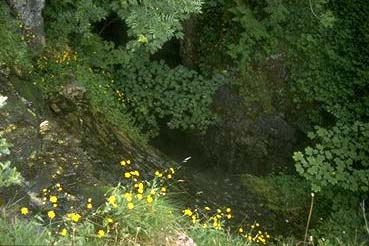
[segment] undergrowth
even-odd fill
[[[179,204],[174,204],[168,195],[171,186],[174,182],[175,169],[156,170],[151,179],[144,179],[139,171],[132,168],[131,160],[122,160],[120,164],[122,168],[122,177],[118,184],[105,194],[104,202],[95,201],[91,198],[80,198],[64,190],[63,184],[57,183],[41,189],[38,195],[43,205],[39,208],[24,204],[20,208],[15,205],[8,206],[0,219],[0,237],[9,245],[23,244],[82,245],[175,245],[182,240],[193,240],[198,245],[265,245],[272,237],[266,232],[262,232],[259,224],[255,223],[252,227],[240,226],[234,232],[230,228],[233,217],[231,208],[212,208],[208,207],[192,209],[191,208],[179,209]],[[18,210],[18,216],[12,217],[6,216]]]

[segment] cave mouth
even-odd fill
[[[128,26],[125,21],[116,14],[117,13],[111,12],[106,18],[99,22],[93,24],[94,29],[94,33],[98,34],[103,40],[108,41],[114,43],[115,48],[120,47],[125,47],[129,40],[128,31]]]
[[[182,62],[180,50],[181,50],[181,41],[176,38],[172,38],[163,44],[163,45],[158,51],[151,55],[150,59],[153,61],[157,61],[164,60],[167,65],[172,68],[173,68],[179,65],[183,65]]]
[[[126,45],[131,39],[128,34],[128,26],[124,19],[120,18],[114,11],[105,18],[99,22],[93,24],[93,32],[99,35],[103,40],[111,42],[114,44],[115,48],[121,47],[125,47]],[[160,49],[150,56],[151,61],[157,61],[164,60],[167,65],[171,68],[173,68],[179,65],[183,65],[181,57],[181,44],[180,40],[176,38],[172,38],[164,43]]]

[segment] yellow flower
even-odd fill
[[[191,218],[192,218],[192,222],[194,225],[197,221],[197,216],[196,215],[192,215]]]
[[[49,199],[51,203],[56,203],[57,201],[58,200],[56,196],[50,196],[50,198]]]
[[[121,166],[126,166],[126,161],[123,160],[120,162]]]
[[[170,167],[170,170],[173,175],[175,173],[174,168]]]
[[[20,211],[22,215],[26,215],[30,212],[29,211],[27,207],[22,207],[20,210]]]
[[[143,198],[143,195],[141,194],[137,194],[136,197],[139,201],[140,200]]]
[[[54,203],[53,206],[55,208],[59,207],[58,206],[58,204]]]
[[[62,236],[65,237],[67,234],[67,230],[68,229],[64,228],[58,233]]]
[[[97,233],[97,237],[99,238],[103,238],[105,235],[105,231],[100,229]]]
[[[216,228],[218,227],[218,222],[216,221],[213,222],[213,227]]]
[[[147,196],[147,199],[146,199],[148,203],[152,203],[153,201],[153,199],[151,195]]]
[[[148,43],[148,41],[147,37],[142,34],[141,33],[138,37],[138,42],[142,44],[144,44]]]
[[[130,178],[131,177],[131,173],[127,172],[125,172],[124,175],[125,178]]]
[[[129,160],[127,160],[127,164],[130,165],[131,163],[131,161]]]
[[[114,204],[116,203],[116,197],[113,195],[111,195],[108,199],[109,204],[113,205]]]
[[[226,212],[229,213],[231,212],[231,208],[226,208]]]
[[[232,215],[230,214],[228,214],[226,215],[227,219],[231,219],[232,217]]]
[[[135,170],[133,171],[131,171],[130,174],[134,176],[137,176],[138,178],[139,174],[140,176],[139,171]]]
[[[107,221],[109,223],[113,223],[113,219],[112,218],[108,218]]]
[[[212,210],[211,209],[210,207],[206,206],[204,209],[208,211]]]
[[[138,191],[137,192],[141,194],[145,192],[144,191],[143,189],[138,189]]]
[[[260,226],[259,223],[256,223],[255,226],[258,227]]]
[[[132,200],[132,194],[130,193],[124,193],[123,197],[129,202],[133,201]]]
[[[131,202],[130,201],[127,205],[127,208],[131,210],[132,209],[134,208],[134,204]]]
[[[45,188],[41,191],[44,193],[47,193],[48,190]]]
[[[92,198],[88,198],[88,200],[87,200],[90,204],[92,202]]]
[[[51,210],[50,212],[49,210],[47,214],[50,219],[52,219],[56,216],[55,212]]]
[[[161,192],[165,193],[167,191],[166,187],[162,187],[161,190]]]
[[[155,171],[155,176],[159,177],[160,179],[163,175],[161,172],[157,171]]]
[[[243,232],[243,228],[242,227],[238,229],[238,232],[241,233]]]
[[[138,189],[144,189],[144,187],[143,183],[139,183],[138,185]]]
[[[112,195],[112,197],[111,195],[108,199],[109,204],[113,206],[114,208],[118,207],[117,202],[117,201],[116,197]]]
[[[91,209],[93,207],[91,203],[87,203],[87,206],[86,204],[87,209]]]
[[[191,216],[192,216],[193,213],[192,212],[190,209],[187,209],[183,210],[184,215]]]
[[[171,179],[172,177],[171,173],[170,175],[169,173],[167,176],[168,179]]]
[[[68,212],[67,217],[73,221],[74,222],[78,222],[80,220],[81,216],[77,213],[72,212],[74,213],[69,213]]]

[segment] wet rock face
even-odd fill
[[[279,168],[288,165],[291,161],[291,156],[295,142],[296,130],[277,113],[264,113],[254,114],[247,111],[243,106],[242,99],[229,89],[223,86],[216,96],[215,109],[221,117],[221,120],[214,126],[209,129],[202,143],[209,158],[213,163],[219,166],[225,166],[232,171],[241,171],[259,175],[268,173]]]
[[[44,23],[42,15],[42,11],[45,5],[45,0],[8,0],[8,4],[16,11],[20,19],[24,24],[35,36],[33,40],[31,45],[35,48],[41,48],[45,45],[44,28]]]
[[[196,67],[197,58],[196,54],[197,52],[196,48],[198,44],[197,43],[199,39],[198,34],[199,29],[198,26],[199,25],[198,16],[194,15],[182,23],[183,27],[184,37],[181,41],[180,44],[180,52],[181,60],[183,65],[189,68],[195,69]]]

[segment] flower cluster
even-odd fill
[[[49,223],[55,226],[56,234],[62,237],[66,237],[69,233],[75,227],[76,223],[80,222],[82,218],[82,208],[80,212],[79,212],[73,208],[73,206],[68,207],[68,203],[72,200],[72,195],[64,191],[63,187],[60,183],[56,183],[56,184],[50,187],[44,188],[40,190],[40,196],[42,201],[41,218],[45,219],[44,221]],[[20,208],[20,213],[25,216],[28,216],[30,212],[29,208],[25,207]],[[92,198],[88,198],[86,206],[88,209],[92,209]]]
[[[183,215],[190,218],[192,224],[198,224],[203,228],[212,228],[216,230],[224,230],[224,226],[225,226],[227,221],[233,218],[231,208],[228,207],[222,210],[221,208],[215,209],[214,210],[207,206],[203,208],[205,209],[196,209],[192,210],[188,208],[184,210],[183,211]]]
[[[257,243],[262,245],[266,245],[267,241],[270,240],[270,235],[266,232],[261,231],[259,223],[255,223],[251,225],[246,230],[246,227],[239,227],[238,231],[240,235],[246,239],[249,242]]]
[[[56,53],[54,56],[55,62],[58,64],[63,64],[70,65],[68,64],[72,61],[76,61],[77,59],[77,55],[76,53],[72,51],[67,47],[66,49],[59,53]]]
[[[105,194],[105,199],[100,206],[95,206],[92,198],[79,200],[66,192],[62,184],[58,183],[52,186],[44,188],[40,191],[40,195],[43,205],[39,216],[52,231],[61,238],[74,240],[79,232],[84,230],[83,227],[87,225],[91,228],[94,234],[92,238],[96,240],[103,240],[104,238],[115,239],[119,237],[125,238],[128,233],[121,233],[122,231],[129,232],[131,227],[136,228],[136,224],[129,224],[133,217],[140,222],[148,216],[157,216],[156,212],[160,206],[161,201],[167,193],[176,171],[173,167],[162,170],[156,170],[153,174],[151,181],[144,179],[142,174],[134,168],[132,160],[123,160],[119,163],[122,168],[122,174],[121,183]],[[198,228],[202,230],[209,230],[226,231],[230,226],[230,222],[233,218],[232,210],[230,207],[218,208],[213,209],[207,206],[200,208],[193,209],[187,208],[183,210],[183,216],[189,219],[192,228]],[[257,222],[248,228],[244,227],[239,227],[238,232],[245,240],[253,244],[265,245],[270,237],[268,233],[261,231]],[[24,216],[28,216],[33,212],[27,207],[22,207],[19,212]],[[172,210],[169,216],[175,216]],[[77,206],[69,206],[73,204]]]

